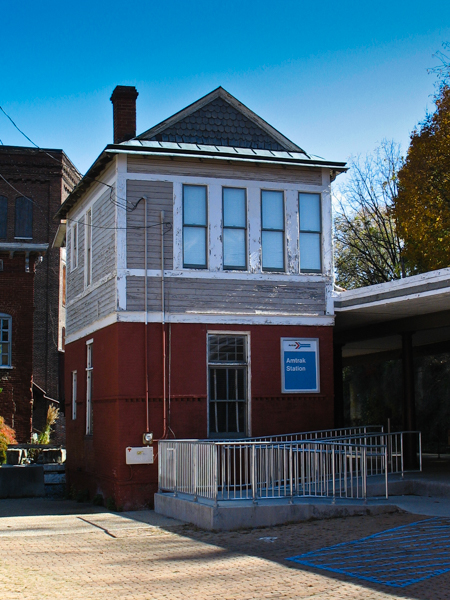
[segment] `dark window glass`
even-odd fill
[[[8,202],[6,197],[0,195],[0,238],[4,240],[7,236],[7,214]]]
[[[32,202],[29,198],[23,197],[16,198],[15,211],[15,238],[25,238],[32,239],[33,212],[33,207]]]
[[[208,335],[209,385],[209,428],[211,437],[222,437],[228,435],[232,437],[242,437],[246,433],[247,379],[246,336],[216,335]]]

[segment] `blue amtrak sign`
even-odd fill
[[[320,392],[319,363],[319,340],[310,338],[281,338],[281,361],[282,383],[282,393]]]

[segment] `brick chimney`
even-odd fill
[[[134,86],[116,86],[112,94],[110,99],[113,105],[114,144],[118,144],[136,137],[136,100],[138,93]]]

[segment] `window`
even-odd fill
[[[86,257],[86,268],[85,277],[86,287],[91,285],[92,281],[92,210],[90,209],[86,212],[85,223]]]
[[[246,195],[246,190],[237,188],[223,188],[223,269],[240,269],[245,270],[247,267],[247,246],[246,242],[247,222]]]
[[[0,195],[0,239],[5,239],[7,236],[7,219],[8,205],[8,201],[6,197]]]
[[[183,267],[206,268],[207,266],[206,250],[207,246],[207,213],[206,190],[206,186],[201,186],[183,185]]]
[[[66,283],[67,279],[66,270],[66,265],[62,265],[62,292],[61,296],[62,306],[65,307],[66,305]]]
[[[17,197],[15,205],[15,237],[18,238],[32,239],[33,211],[33,207],[31,199],[24,197]]]
[[[242,437],[246,435],[247,427],[246,423],[247,403],[247,337],[243,335],[236,336],[209,334],[208,340],[209,413],[209,431],[210,437]]]
[[[11,340],[12,320],[11,316],[4,314],[0,314],[0,367],[11,367]]]
[[[72,420],[76,420],[77,414],[77,404],[76,406],[77,398],[77,371],[73,371],[72,374]]]
[[[71,259],[70,257],[71,265],[71,270],[77,269],[78,263],[78,223],[75,223],[72,227],[71,234],[72,232],[71,239]]]
[[[263,270],[274,271],[284,271],[284,201],[283,192],[273,191],[262,191],[261,202],[262,200],[262,266]]]
[[[321,272],[322,268],[321,253],[321,209],[320,194],[299,193],[300,231],[300,271],[305,272]]]
[[[93,345],[92,340],[86,344],[87,349],[86,378],[86,435],[92,435],[93,431],[93,417],[92,394],[92,378],[93,374],[92,357],[92,353]]]

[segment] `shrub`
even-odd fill
[[[6,463],[6,452],[9,444],[16,444],[15,432],[12,428],[5,424],[4,418],[0,416],[0,464]]]

